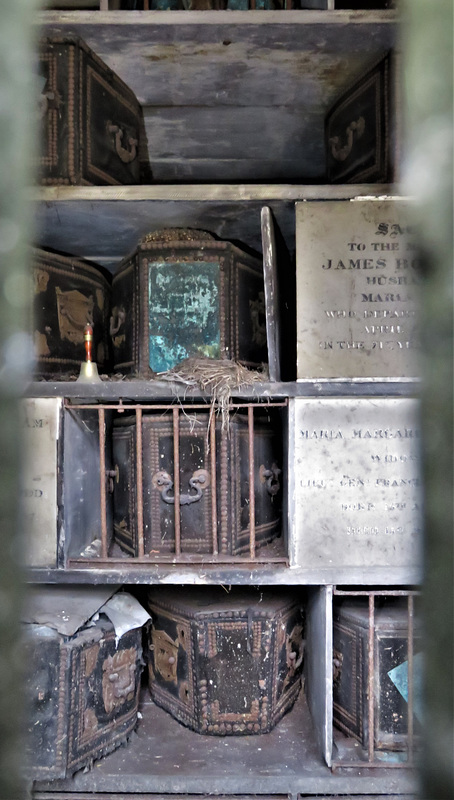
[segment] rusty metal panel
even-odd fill
[[[58,479],[58,461],[57,456],[62,400],[58,398],[23,399],[20,403],[23,443],[23,464],[21,474],[21,514],[25,540],[25,564],[32,567],[56,566],[57,556],[57,527],[58,507],[57,503]]]
[[[322,378],[413,378],[419,375],[417,322],[420,260],[414,250],[413,233],[407,221],[409,202],[391,198],[384,200],[369,199],[355,202],[309,202],[296,204],[297,239],[297,379]]]
[[[68,557],[106,555],[110,543],[112,526],[112,510],[111,495],[103,490],[111,467],[109,441],[111,418],[109,411],[101,408],[99,412],[94,408],[76,411],[67,403],[64,414],[63,456],[64,462],[62,496],[62,521],[59,532],[59,553],[63,562]],[[102,496],[106,502],[101,503]]]
[[[293,502],[294,506],[291,550],[293,563],[307,567],[393,567],[412,568],[421,564],[421,518],[420,438],[417,400],[406,398],[309,399],[295,398],[293,430],[294,470]]]

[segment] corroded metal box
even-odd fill
[[[70,606],[77,602],[82,608],[107,589],[72,587],[71,591],[56,586],[33,591],[46,594],[44,605],[50,592],[59,603],[52,613],[41,614],[43,623],[29,622],[23,625],[24,658],[27,665],[25,692],[27,700],[27,729],[25,737],[24,773],[33,780],[52,780],[68,776],[126,742],[136,725],[142,664],[142,650],[141,627],[135,627],[118,636],[112,622],[102,613],[97,620],[81,623],[74,632],[71,627],[72,613],[62,614],[61,609],[66,609],[65,591]],[[107,598],[112,590],[107,590]]]
[[[113,343],[115,368],[116,372],[145,374],[165,372],[190,356],[233,359],[247,366],[257,367],[267,360],[263,273],[262,261],[229,242],[219,240],[205,231],[185,229],[169,229],[153,232],[141,240],[136,251],[122,262],[113,278],[113,310],[110,329]]]
[[[390,52],[373,65],[348,88],[329,110],[326,119],[326,150],[328,181],[336,183],[366,183],[391,182],[393,178],[396,118],[394,87],[395,60]]]
[[[303,612],[299,604],[287,595],[266,591],[234,589],[228,595],[223,588],[189,588],[150,591],[149,608],[152,618],[149,647],[149,667],[150,689],[153,700],[182,723],[200,733],[220,736],[267,733],[293,705],[301,688],[304,650],[303,627]]]
[[[148,170],[148,156],[142,110],[134,93],[88,46],[83,40],[73,34],[45,38],[40,41],[39,58],[41,93],[38,106],[41,125],[40,181],[44,184],[136,184],[150,177]]]
[[[84,326],[89,323],[93,326],[93,360],[97,362],[99,371],[105,371],[109,368],[110,344],[108,333],[108,324],[110,313],[111,275],[100,266],[82,259],[34,247],[32,259],[34,289],[31,326],[36,360],[35,373],[40,376],[79,375],[81,361],[85,361],[84,338]]]
[[[415,735],[421,734],[420,701],[417,690],[420,686],[420,658],[421,640],[416,631],[412,639],[412,648],[415,652],[412,661],[413,675],[409,675],[409,623],[406,605],[388,601],[386,606],[375,608],[372,632],[372,653],[369,652],[369,614],[367,602],[350,601],[333,606],[333,721],[337,727],[360,742],[367,749],[371,735],[374,750],[406,750],[409,725],[409,682],[413,687],[412,715],[415,727]],[[373,697],[373,724],[369,716],[369,697]]]

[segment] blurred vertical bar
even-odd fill
[[[4,800],[15,800],[24,796],[19,773],[24,751],[21,742],[21,675],[22,667],[19,644],[19,621],[24,592],[24,585],[20,562],[23,550],[19,520],[20,438],[19,399],[30,376],[30,344],[25,332],[28,321],[29,288],[31,284],[26,244],[31,230],[32,212],[27,195],[27,187],[32,181],[32,155],[36,147],[35,110],[38,106],[38,91],[34,85],[33,48],[33,22],[38,3],[34,0],[2,0],[0,10],[0,301],[0,601],[0,796]]]
[[[422,795],[428,800],[450,800],[454,797],[453,686],[453,565],[453,224],[453,0],[405,0],[403,25],[404,81],[406,108],[405,152],[403,176],[403,191],[416,197],[415,226],[418,232],[423,263],[421,324],[422,356],[421,362],[422,388],[423,474],[425,489],[425,576],[423,596],[423,615],[425,627],[424,752],[422,775]]]

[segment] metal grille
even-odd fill
[[[368,615],[367,634],[366,694],[367,708],[368,732],[367,750],[363,753],[364,759],[333,759],[332,766],[333,771],[340,767],[357,768],[373,767],[392,768],[406,768],[414,766],[415,753],[418,748],[418,744],[414,730],[414,710],[415,706],[414,689],[414,656],[415,634],[415,599],[421,594],[415,590],[399,589],[367,590],[343,590],[335,588],[333,593],[334,597],[361,598],[366,598]],[[406,601],[406,628],[404,632],[407,637],[407,648],[408,690],[406,746],[395,760],[383,759],[383,753],[376,750],[375,743],[375,722],[377,699],[377,693],[381,689],[377,686],[376,675],[376,650],[375,645],[376,623],[376,606],[377,598],[390,598],[392,602],[404,597]],[[357,674],[356,679],[361,679]]]
[[[160,562],[193,564],[202,563],[227,564],[232,562],[275,563],[288,563],[287,555],[277,554],[263,554],[257,551],[256,534],[254,476],[258,466],[254,462],[254,417],[257,409],[264,410],[287,407],[287,402],[267,402],[231,403],[227,410],[229,416],[241,409],[246,410],[247,421],[249,490],[248,504],[249,512],[248,553],[230,556],[219,552],[219,539],[217,514],[216,439],[219,433],[216,427],[217,407],[205,404],[179,404],[174,406],[154,404],[124,404],[120,401],[112,404],[75,404],[66,402],[65,407],[71,414],[87,410],[98,414],[99,444],[100,529],[100,555],[95,557],[69,557],[68,567],[107,568],[120,564],[124,566],[126,557],[129,564],[151,564]],[[142,421],[144,412],[162,412],[163,416],[171,414],[173,433],[173,462],[174,466],[173,483],[174,497],[180,497],[180,422],[182,414],[187,415],[195,411],[206,412],[210,478],[211,506],[211,552],[201,554],[184,552],[181,537],[181,514],[179,502],[174,503],[174,520],[175,532],[173,553],[146,553],[144,541],[143,462]],[[137,555],[132,557],[111,554],[107,515],[107,489],[112,473],[106,466],[106,448],[108,441],[106,414],[112,415],[112,411],[117,415],[126,413],[135,415],[136,488],[137,511],[136,515],[137,535]]]

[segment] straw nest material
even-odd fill
[[[229,421],[229,409],[232,392],[240,390],[257,382],[262,382],[267,379],[266,364],[262,371],[252,371],[234,361],[223,359],[218,360],[205,357],[190,357],[168,371],[159,375],[160,379],[183,384],[189,388],[196,388],[210,395],[212,412],[217,411],[221,416],[223,430],[228,429]]]

